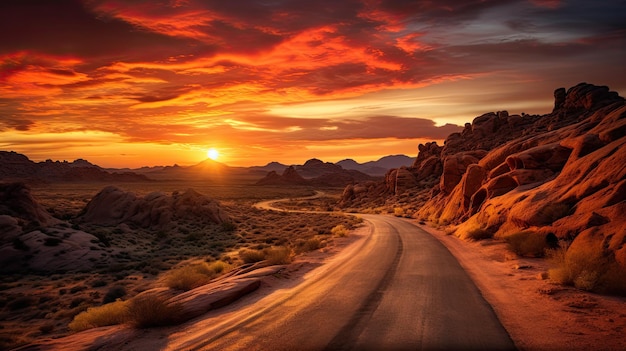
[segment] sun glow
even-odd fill
[[[219,156],[219,154],[218,150],[214,149],[215,148],[210,148],[207,152],[207,157],[213,160],[217,160]]]

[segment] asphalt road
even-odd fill
[[[509,350],[515,348],[508,334],[467,274],[443,245],[429,234],[407,221],[395,217],[378,215],[361,215],[371,224],[372,232],[354,253],[342,260],[329,263],[328,271],[315,279],[305,281],[293,293],[281,295],[276,301],[259,307],[260,311],[249,315],[237,323],[210,335],[179,345],[187,349],[210,350],[482,350]]]

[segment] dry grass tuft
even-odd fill
[[[291,248],[284,246],[277,246],[260,250],[250,249],[246,249],[239,251],[239,255],[244,263],[253,263],[263,261],[267,261],[271,265],[277,265],[286,264],[290,263],[293,259],[294,252]]]
[[[71,323],[68,326],[70,330],[76,332],[88,329],[99,327],[125,323],[129,317],[127,302],[118,300],[114,302],[100,306],[88,308],[87,310],[75,316]]]
[[[626,295],[626,271],[619,263],[614,260],[613,256],[608,254],[604,249],[601,242],[593,245],[578,246],[575,250],[570,249],[566,246],[562,246],[557,249],[547,251],[553,268],[548,271],[550,279],[558,283],[566,285],[571,285],[579,289],[601,293],[606,293],[622,295]]]
[[[263,250],[265,251],[267,261],[272,265],[278,265],[287,264],[292,262],[294,253],[292,249],[288,247],[284,246],[280,246],[278,247],[274,247]]]
[[[481,228],[477,228],[471,230],[467,232],[466,238],[472,240],[477,241],[491,238],[493,237],[493,233],[485,229]]]
[[[239,251],[239,256],[243,262],[244,264],[249,263],[254,263],[259,262],[265,260],[265,254],[262,250],[248,249],[244,249]]]
[[[405,214],[405,210],[403,208],[399,207],[395,207],[394,210],[394,216],[399,217],[403,217]]]
[[[510,235],[505,238],[506,241],[510,250],[520,256],[531,257],[543,257],[548,246],[545,236],[532,231],[521,231]]]
[[[174,269],[167,273],[165,277],[165,285],[170,288],[180,290],[187,291],[207,283],[217,274],[210,268],[209,264],[203,263],[201,264],[195,264]]]
[[[339,224],[331,229],[331,233],[335,236],[340,237],[345,237],[347,236],[349,232],[347,228],[342,224]]]
[[[181,306],[174,304],[167,304],[165,299],[156,295],[145,295],[136,297],[128,302],[129,323],[138,328],[143,328],[163,326],[176,324],[182,321]]]

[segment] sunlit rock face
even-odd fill
[[[80,218],[81,222],[106,226],[113,226],[124,223],[142,228],[157,229],[165,229],[175,226],[176,221],[193,221],[197,223],[216,224],[230,221],[229,217],[221,207],[218,202],[196,192],[190,189],[183,193],[175,192],[170,196],[160,192],[154,192],[140,198],[131,192],[126,192],[114,186],[108,186],[98,193],[86,206],[83,214]]]
[[[433,144],[420,145],[416,164],[404,171],[419,179],[426,159],[433,165],[440,165],[441,171],[436,183],[432,184],[429,198],[419,208],[414,217],[435,222],[458,225],[457,234],[481,227],[497,237],[504,237],[523,230],[530,230],[544,236],[550,235],[571,243],[571,247],[594,245],[603,247],[608,257],[626,267],[626,144],[626,104],[624,99],[607,87],[582,83],[568,89],[560,88],[554,91],[554,111],[545,115],[510,115],[505,111],[487,113],[477,117],[462,130],[449,136],[441,149],[433,152]],[[358,194],[352,192],[353,202],[368,196],[366,192]],[[387,186],[387,195],[398,195]],[[388,177],[387,185],[393,185],[393,177]],[[430,185],[417,182],[416,188]]]

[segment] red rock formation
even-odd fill
[[[227,222],[231,219],[221,208],[218,202],[198,193],[191,189],[183,193],[174,192],[170,197],[160,192],[153,192],[143,197],[138,197],[133,193],[124,191],[114,186],[108,186],[101,191],[87,204],[80,219],[81,222],[107,226],[113,226],[124,223],[144,228],[164,229],[174,225],[178,221],[183,220],[206,224]]]
[[[619,263],[626,271],[626,160],[626,101],[607,88],[582,83],[567,90],[557,88],[553,113],[541,116],[511,115],[505,112],[489,113],[479,116],[460,133],[451,133],[433,164],[439,162],[442,166],[441,176],[432,189],[430,198],[421,205],[415,216],[425,220],[458,225],[456,233],[463,238],[472,230],[480,228],[492,233],[497,237],[504,237],[523,230],[530,230],[544,236],[572,242],[569,250],[579,250],[585,247],[600,247],[607,260]],[[431,157],[430,147],[420,146],[420,153],[413,167],[402,172],[418,174],[417,167]],[[352,191],[352,205],[372,195],[367,192],[358,194]],[[397,171],[391,171],[386,179],[386,185],[397,185]],[[423,185],[418,182],[413,191]]]

